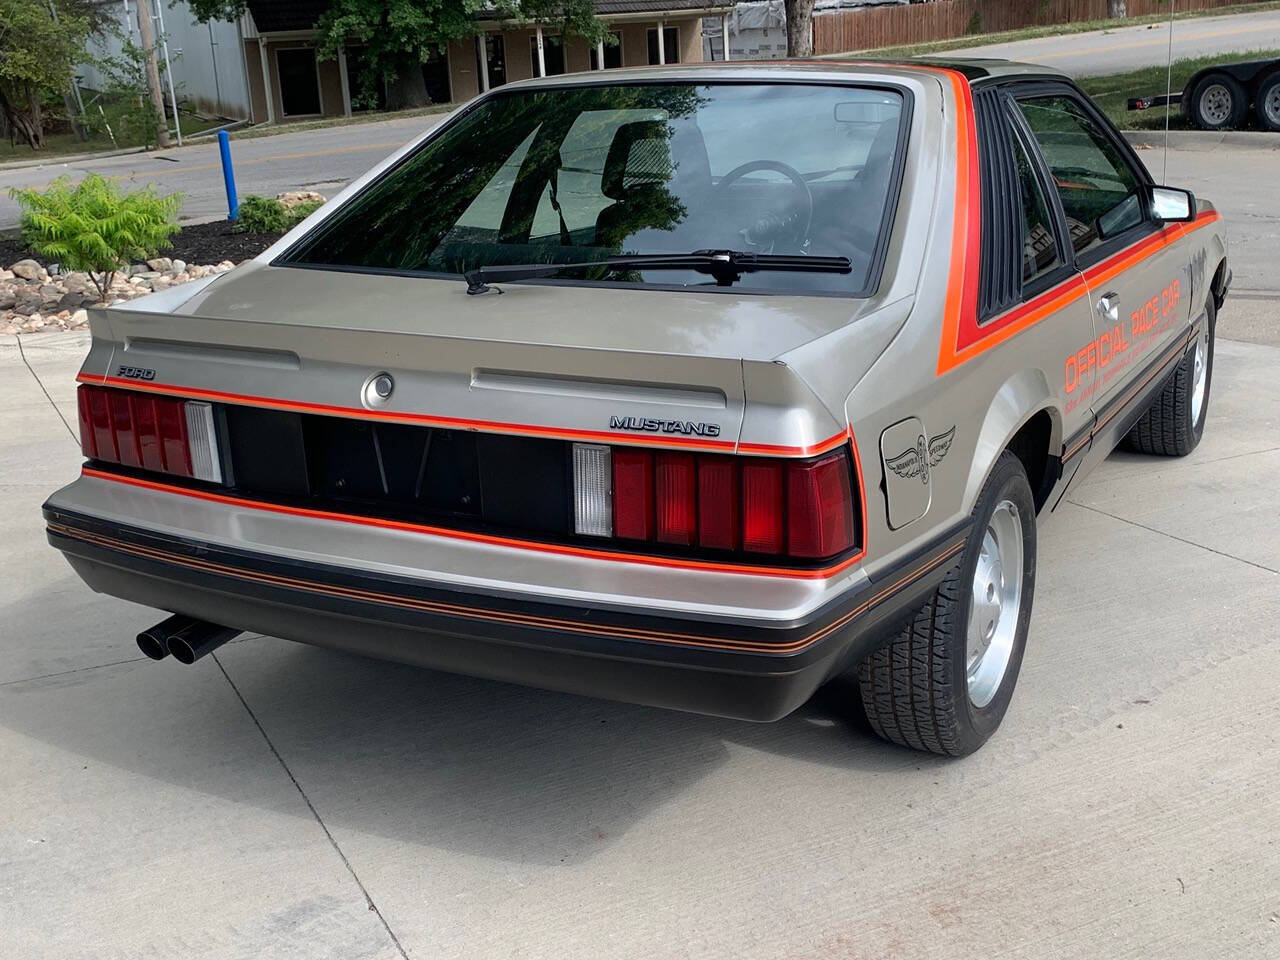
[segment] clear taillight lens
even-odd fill
[[[223,473],[212,406],[208,403],[155,396],[81,384],[78,390],[79,423],[82,453],[90,459],[216,483],[223,483]]]
[[[575,533],[582,535],[606,537],[613,535],[612,478],[611,450],[608,446],[591,444],[573,444],[573,457],[575,521]]]

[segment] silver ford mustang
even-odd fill
[[[956,756],[976,750],[1001,723],[1024,655],[1036,570],[1036,519],[1119,443],[1150,454],[1184,455],[1204,429],[1212,370],[1214,318],[1229,285],[1223,224],[1210,204],[1158,185],[1116,131],[1068,79],[1040,68],[989,62],[717,64],[583,74],[510,85],[483,96],[351,186],[249,265],[91,315],[92,346],[78,380],[83,474],[45,503],[49,538],[91,588],[173,614],[137,637],[146,654],[192,662],[244,629],[450,671],[756,721],[784,717],[831,677],[853,670],[871,727],[898,744]]]

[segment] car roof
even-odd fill
[[[654,66],[612,68],[607,71],[585,71],[517,81],[496,90],[537,86],[557,86],[614,82],[621,83],[666,80],[750,79],[764,81],[786,79],[880,79],[918,76],[922,68],[961,72],[972,82],[1004,76],[1066,76],[1058,70],[1040,65],[993,58],[953,58],[927,57],[903,59],[869,59],[824,58],[722,61]]]

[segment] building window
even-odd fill
[[[615,41],[611,44],[606,42],[604,46],[604,69],[620,68],[622,64],[622,38],[620,32],[613,32],[611,35]],[[598,58],[598,47],[592,46],[590,50],[590,70],[596,70],[600,69]]]
[[[313,48],[288,48],[276,50],[278,81],[280,91],[282,111],[285,116],[315,115],[322,113],[315,53]]]
[[[543,58],[546,76],[560,75],[565,73],[565,66],[563,41],[561,36],[543,34]],[[537,38],[536,34],[530,38],[531,64],[531,75],[535,77],[539,76]]]
[[[663,51],[666,64],[675,64],[680,62],[679,55],[679,32],[678,27],[665,27],[663,31]],[[648,52],[648,61],[650,65],[656,65],[660,63],[658,47],[658,36],[656,28],[649,28],[647,32]]]

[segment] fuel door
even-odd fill
[[[898,529],[923,516],[930,505],[931,489],[928,466],[929,451],[923,424],[918,418],[913,417],[901,421],[887,428],[881,435],[880,441],[888,524],[891,529]]]

